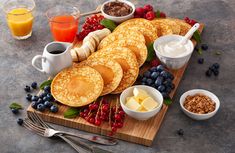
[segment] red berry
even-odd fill
[[[112,129],[112,132],[116,132],[117,130],[117,128],[115,127],[110,128]]]
[[[153,11],[153,7],[152,6],[148,4],[149,5],[146,5],[142,8],[146,11],[145,12]]]
[[[145,9],[141,7],[135,9],[135,14],[141,16],[139,17],[143,17],[145,13]]]
[[[85,113],[89,113],[89,110],[88,109],[84,109],[83,112]]]
[[[106,116],[102,115],[100,117],[101,120],[105,120],[106,118]]]
[[[109,106],[110,105],[106,104],[102,106],[102,111],[107,112],[109,110]]]
[[[120,105],[118,108],[118,111],[123,111],[122,107]]]
[[[108,133],[108,136],[113,136],[114,134],[114,132],[110,131],[112,132]]]
[[[153,59],[155,60],[152,60],[150,64],[151,64],[152,67],[156,67],[156,66],[160,65],[160,61],[157,59]]]
[[[95,125],[99,126],[100,124],[101,126],[101,120],[100,119],[96,119],[95,121]]]
[[[118,123],[114,122],[116,123],[113,123],[113,127],[119,128],[118,127]]]
[[[148,20],[153,20],[155,17],[155,13],[152,11],[150,11],[146,13],[145,18]]]
[[[115,120],[120,121],[121,120],[121,116],[119,114],[115,114]]]
[[[166,14],[164,12],[160,12],[160,17],[162,18],[166,18]]]
[[[190,20],[188,19],[190,18],[186,17],[184,19],[186,22]]]
[[[80,116],[82,117],[86,117],[84,115],[85,113],[84,112],[80,112]]]
[[[143,17],[137,14],[134,14],[134,18],[140,18]]]
[[[117,122],[117,127],[120,128],[124,127],[123,126],[123,123],[119,122],[118,124]]]
[[[90,123],[94,124],[95,120],[94,118],[90,118],[89,121]]]
[[[126,115],[125,114],[125,112],[123,111],[119,111],[119,114],[122,116]]]

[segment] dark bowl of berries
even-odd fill
[[[101,9],[102,15],[107,19],[109,19],[117,23],[120,23],[125,21],[134,17],[135,7],[136,6],[132,3],[128,1],[124,0],[117,0],[119,1],[113,0],[109,0],[102,4]]]

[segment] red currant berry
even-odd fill
[[[123,111],[119,111],[119,113],[118,114],[122,116],[126,115],[125,114],[125,112]]]
[[[120,128],[124,127],[123,126],[123,123],[119,122],[118,124],[117,122],[117,127]]]
[[[153,11],[153,7],[152,6],[148,4],[149,5],[146,5],[142,8],[146,11],[145,12]]]
[[[164,12],[160,12],[160,17],[162,18],[166,18],[166,14]]]
[[[90,118],[89,121],[90,123],[94,124],[95,120],[94,118]]]
[[[80,116],[83,118],[85,113],[84,112],[80,112]]]
[[[120,121],[121,120],[121,116],[119,114],[115,114],[114,118],[115,116],[115,120]]]
[[[108,104],[104,104],[106,105],[102,106],[102,111],[107,112],[109,109],[109,105]]]
[[[116,132],[117,130],[117,128],[115,127],[110,128],[112,129],[112,132]]]
[[[101,126],[101,120],[100,119],[96,119],[95,121],[95,125],[99,126],[100,124]]]

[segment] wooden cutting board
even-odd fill
[[[167,111],[168,107],[164,104],[161,110],[157,115],[146,121],[139,121],[127,116],[126,117],[125,119],[123,128],[119,129],[118,130],[114,137],[123,140],[131,142],[148,146],[152,146],[151,145],[157,133],[160,128],[162,122]],[[89,132],[103,135],[107,135],[111,130],[110,125],[107,124],[109,123],[102,123],[102,125],[98,127],[89,123],[82,118],[81,117],[77,117],[73,119],[67,119],[63,117],[63,113],[65,112],[68,107],[64,105],[59,105],[59,112],[55,114],[48,111],[42,113],[37,111],[36,111],[45,121],[68,127],[74,128],[85,131]],[[171,92],[170,96],[172,99],[174,95],[180,82],[185,70],[187,66],[187,63],[185,66],[178,70],[170,71],[174,74],[175,78],[173,82],[175,85],[175,89]],[[105,97],[111,101],[115,102],[119,96],[120,95],[109,95]],[[27,113],[34,112],[35,110],[29,106],[27,110]],[[201,24],[199,31],[201,33],[204,27],[204,24]],[[145,65],[141,70],[142,71],[148,67],[149,67],[149,65]],[[197,42],[193,41],[195,47],[196,43]]]

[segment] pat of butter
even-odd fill
[[[144,90],[136,88],[134,88],[133,93],[135,98],[139,100],[137,101],[142,101],[150,96],[144,91]]]
[[[154,98],[149,97],[145,99],[141,104],[145,109],[149,111],[155,108],[160,104],[153,99]]]
[[[135,101],[137,100],[133,97],[131,97],[126,103],[126,105],[129,109],[133,110],[137,110],[142,106],[137,102],[139,101]]]
[[[136,111],[144,112],[148,111],[142,106]]]
[[[127,96],[126,101],[128,101],[132,98],[134,98],[140,105],[142,101],[141,101],[133,96],[132,97],[128,97]]]

